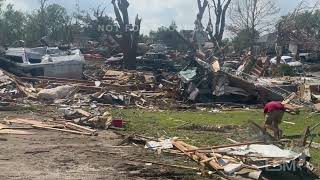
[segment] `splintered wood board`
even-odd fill
[[[5,129],[3,128],[8,128],[10,127],[4,124],[0,124],[0,134],[7,134],[22,135],[30,135],[34,134],[26,131],[19,130]]]
[[[14,119],[6,120],[7,122],[19,124],[35,125],[40,126],[46,125],[46,124],[40,121],[28,119],[16,118]]]

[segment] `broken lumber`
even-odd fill
[[[5,129],[1,129],[3,130],[0,130],[0,134],[5,134],[20,135],[32,135],[34,134],[26,131],[18,130]]]
[[[205,162],[209,162],[207,163],[214,169],[218,171],[223,169],[223,167],[218,164],[218,163],[213,160],[209,161],[209,158],[204,154],[198,152],[192,153],[188,153],[188,151],[190,147],[193,148],[193,147],[181,141],[173,141],[172,144],[176,147],[194,160],[198,162],[203,168],[205,165],[204,161]],[[187,147],[183,145],[188,145]]]
[[[217,171],[225,169],[221,166],[221,165],[217,163],[215,159],[211,160],[204,154],[203,153],[195,152],[195,155],[199,157],[200,157],[201,160],[207,162],[208,162],[208,163],[213,169],[217,170]]]
[[[86,117],[91,117],[92,116],[91,113],[85,111],[81,109],[79,109],[75,110],[75,111],[82,115]]]
[[[4,124],[1,124],[0,122],[0,129],[8,128],[10,126],[8,126]]]
[[[318,143],[307,141],[308,144],[311,144],[309,146],[316,149],[320,149],[320,144]]]
[[[39,129],[50,130],[56,131],[69,133],[74,134],[83,135],[92,136],[92,134],[90,133],[81,132],[72,130],[63,129],[53,128],[44,126],[40,126],[34,125],[32,126]]]
[[[71,99],[69,98],[74,97],[74,95],[80,91],[80,89],[77,85],[74,90],[69,93],[65,98],[66,99]]]
[[[33,125],[39,126],[43,126],[45,124],[41,121],[27,119],[15,118],[16,119],[6,120],[6,121],[10,123],[22,124]]]
[[[191,167],[179,165],[174,165],[161,163],[159,162],[149,161],[137,159],[129,159],[130,161],[137,162],[146,163],[150,163],[155,165],[164,166],[175,168],[177,168],[191,170],[199,171],[199,168],[195,167]]]
[[[282,101],[282,104],[287,104],[291,101],[297,96],[296,93],[292,93]]]
[[[0,128],[2,130],[6,130],[4,129],[11,130],[30,130],[35,128],[31,127],[7,127],[5,128]]]
[[[299,146],[302,147],[306,146],[308,137],[309,137],[311,133],[309,125],[308,127],[306,127],[304,131],[301,140],[300,138]]]
[[[30,135],[34,134],[26,131],[19,130],[13,129],[12,129],[8,126],[4,124],[0,124],[0,134],[6,134],[21,135]]]
[[[187,152],[193,152],[201,150],[206,150],[217,149],[228,148],[233,147],[244,146],[256,144],[270,144],[282,142],[286,141],[288,140],[282,140],[280,141],[276,141],[270,142],[268,143],[264,141],[260,141],[250,142],[245,143],[231,144],[227,145],[215,146],[210,147],[202,148],[187,150]]]
[[[49,77],[40,76],[36,77],[20,77],[20,79],[25,80],[43,81],[47,81],[58,82],[66,83],[81,84],[94,85],[94,82],[90,81],[74,79],[69,79],[61,78]]]
[[[186,152],[188,149],[185,147],[180,143],[176,141],[172,141],[172,144],[178,149],[186,155],[193,159],[194,161],[198,162],[200,161],[199,157],[191,153]],[[200,162],[200,164],[203,168],[205,165],[205,164]]]
[[[225,145],[215,146],[204,148],[200,148],[189,150],[186,151],[188,152],[193,152],[201,150],[206,150],[217,149],[226,148],[235,147],[248,145],[259,144],[266,144],[266,142],[264,141],[257,141],[255,142],[240,143],[236,144]]]
[[[86,133],[91,133],[92,135],[96,135],[96,133],[97,135],[96,130],[91,130],[93,129],[88,128],[72,123],[66,123],[65,126],[66,127],[70,129]]]

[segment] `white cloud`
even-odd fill
[[[142,19],[143,19],[142,24],[142,31],[145,33],[152,29],[156,29],[157,27],[170,25],[173,20],[177,23],[178,27],[182,28],[187,29],[193,28],[193,23],[196,16],[196,1],[190,0],[131,0],[131,6],[129,10],[132,17],[134,17],[137,12]]]

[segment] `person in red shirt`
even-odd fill
[[[280,139],[282,136],[282,131],[279,127],[279,126],[281,123],[285,112],[296,112],[296,111],[290,108],[281,102],[276,101],[272,101],[272,102],[267,103],[264,108],[265,122],[264,126],[265,130],[269,129],[273,131],[274,132],[274,136],[276,139]]]

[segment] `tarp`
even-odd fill
[[[258,158],[265,158],[263,157],[269,158],[280,159],[283,161],[278,161],[278,160],[273,163],[266,164],[262,165],[256,165],[256,167],[260,169],[268,167],[275,167],[285,163],[288,163],[300,157],[302,154],[297,153],[290,150],[288,150],[282,149],[274,145],[263,145],[255,144],[253,145],[243,146],[228,148],[220,149],[218,150],[223,150],[227,154],[231,156],[237,155],[244,156],[255,156]]]

